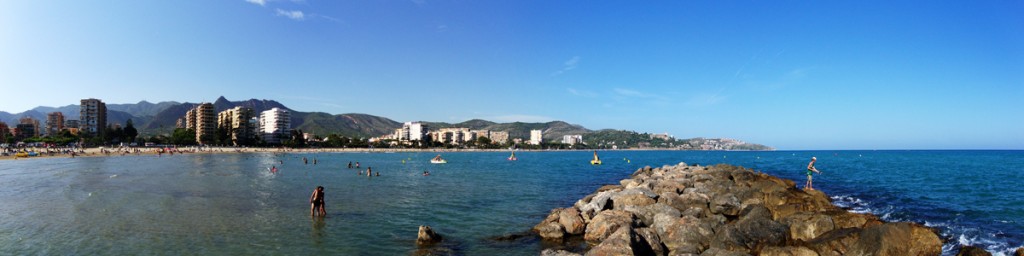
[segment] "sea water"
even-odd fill
[[[494,238],[526,232],[543,219],[552,208],[567,207],[604,184],[616,184],[644,165],[732,163],[793,180],[802,187],[808,158],[816,155],[821,174],[814,177],[814,187],[831,195],[835,204],[854,211],[873,213],[888,221],[913,221],[937,228],[945,241],[944,254],[952,254],[959,245],[974,245],[1002,255],[1024,243],[1024,151],[783,151],[761,152],[685,151],[599,151],[604,165],[591,166],[592,151],[560,151],[556,152],[517,152],[518,161],[507,161],[508,152],[464,153],[442,153],[448,164],[429,164],[435,153],[298,153],[204,154],[28,159],[0,161],[0,255],[52,254],[71,255],[117,254],[283,254],[406,255],[421,250],[415,244],[418,225],[429,225],[445,237],[442,252],[460,255],[535,255],[547,245],[531,237],[504,240]],[[309,217],[309,197],[316,185],[325,187],[328,216],[322,219]],[[365,177],[367,166],[382,176]],[[349,162],[361,164],[360,169],[347,168]]]

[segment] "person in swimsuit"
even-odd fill
[[[812,176],[813,172],[822,173],[814,167],[814,165],[816,161],[816,157],[812,157],[812,158],[809,164],[808,163],[806,174],[807,172],[807,180],[805,184],[805,189],[808,190],[813,190],[812,181]]]
[[[318,186],[313,192],[310,198],[311,208],[311,216],[317,216],[318,212],[322,216],[326,216],[325,204],[324,199],[324,189],[322,186]]]

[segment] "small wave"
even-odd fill
[[[961,233],[957,236],[956,243],[952,243],[944,244],[942,248],[944,255],[948,254],[952,254],[960,248],[964,246],[972,246],[981,248],[995,255],[1012,255],[1016,247],[1010,246],[1007,241],[1000,241],[998,240],[985,238],[981,236],[972,235],[965,233]],[[994,233],[986,235],[993,238],[999,234]]]

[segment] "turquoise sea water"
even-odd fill
[[[403,255],[416,252],[415,239],[418,225],[429,225],[447,238],[442,246],[455,255],[535,255],[546,246],[533,238],[500,241],[492,238],[527,231],[553,208],[566,207],[604,184],[614,184],[645,165],[730,163],[747,167],[804,183],[803,171],[811,155],[819,158],[817,166],[825,173],[815,177],[815,187],[833,196],[836,204],[861,212],[871,212],[891,221],[916,221],[938,228],[946,240],[945,253],[964,243],[982,247],[999,254],[1024,245],[1024,155],[1024,151],[787,151],[765,152],[670,151],[601,151],[603,166],[588,165],[592,152],[517,152],[520,161],[506,161],[507,153],[443,153],[449,164],[429,164],[432,153],[391,153],[245,154],[100,157],[0,161],[0,255],[52,254],[71,255],[117,254],[286,254]],[[310,219],[308,199],[314,187],[325,186],[328,218]],[[350,160],[381,173],[379,177],[357,176],[357,170],[345,168]],[[274,174],[267,169],[274,164],[280,170]],[[303,165],[301,157],[308,157],[311,164]]]

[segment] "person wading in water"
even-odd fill
[[[317,216],[318,212],[322,216],[326,216],[325,204],[324,199],[324,189],[322,186],[318,186],[313,192],[310,198],[311,208],[311,216]]]

